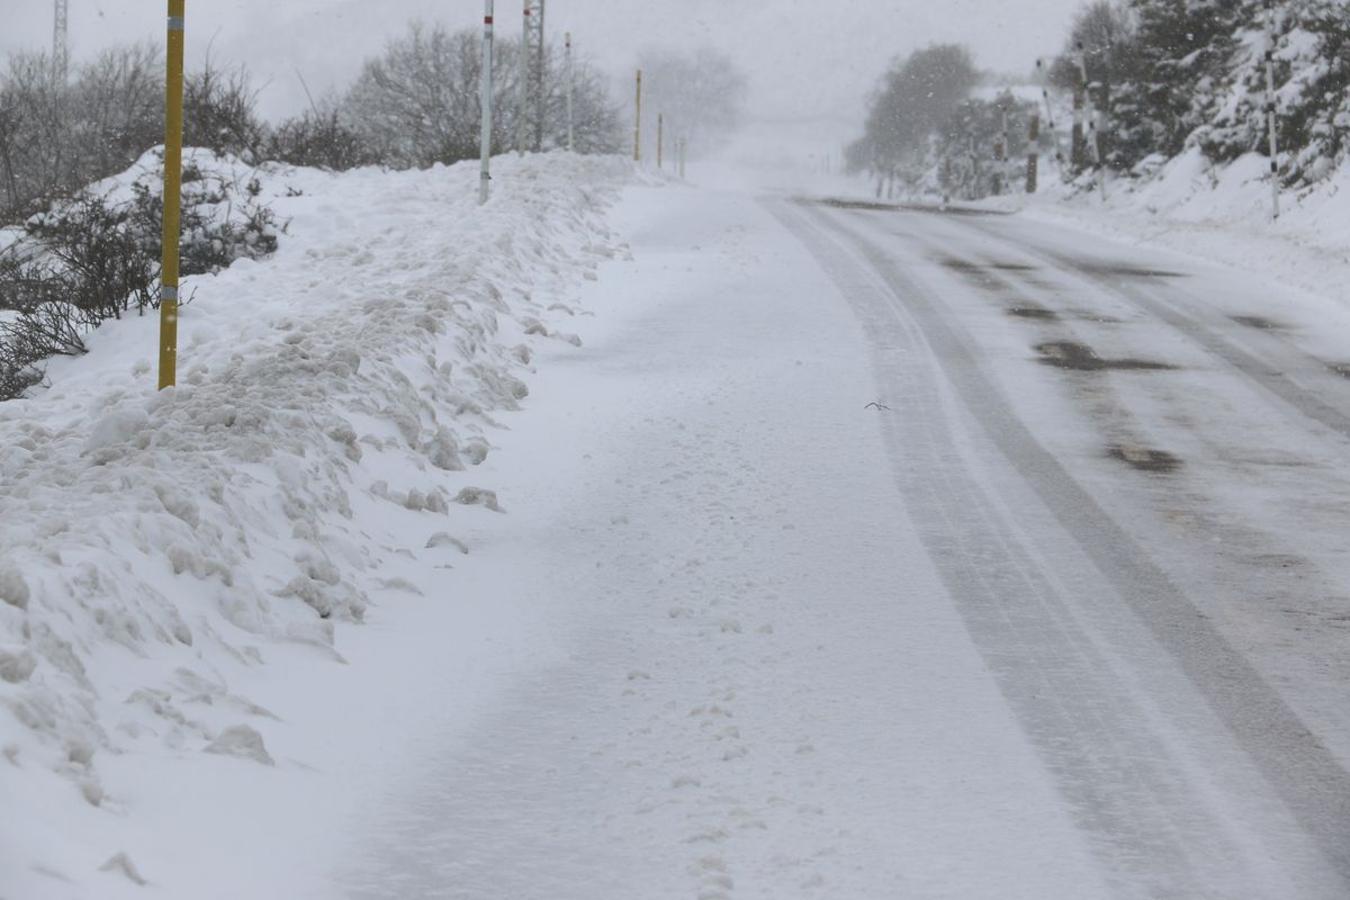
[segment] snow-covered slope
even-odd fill
[[[532,345],[577,340],[548,324],[569,315],[572,290],[604,259],[622,251],[603,224],[603,213],[630,170],[621,160],[555,157],[501,160],[493,203],[476,206],[476,165],[403,173],[364,170],[340,175],[291,168],[261,172],[264,196],[289,226],[274,259],[239,262],[218,276],[191,279],[180,332],[179,388],[155,392],[156,322],[149,317],[110,323],[93,336],[90,356],[51,366],[51,388],[0,406],[0,801],[0,898],[107,896],[162,873],[167,863],[133,853],[141,817],[155,814],[143,788],[155,779],[176,779],[184,803],[211,802],[204,787],[303,764],[280,756],[270,738],[281,722],[245,684],[284,685],[296,661],[316,657],[340,672],[343,631],[361,622],[372,605],[423,591],[397,571],[411,553],[441,555],[447,572],[468,549],[458,537],[468,521],[497,514],[498,498],[473,472],[493,448],[498,415],[526,397]]]
[[[1015,197],[1014,208],[1024,205],[1030,217],[1072,221],[1080,227],[1140,243],[1153,243],[1263,274],[1285,283],[1350,305],[1350,167],[1350,160],[1314,186],[1281,192],[1281,217],[1273,221],[1267,157],[1250,153],[1226,165],[1213,165],[1194,147],[1168,163],[1152,177],[1136,181],[1112,180],[1105,205],[1095,191],[1070,195],[1057,183],[1030,201]]]

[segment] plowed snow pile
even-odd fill
[[[104,761],[198,754],[202,779],[241,756],[252,765],[273,766],[267,738],[276,718],[234,686],[273,666],[274,648],[306,645],[340,663],[334,630],[355,627],[382,592],[417,590],[382,571],[385,559],[405,552],[387,526],[421,516],[429,545],[457,552],[456,523],[469,516],[495,515],[496,497],[472,472],[493,447],[494,413],[515,408],[526,393],[532,345],[574,337],[553,331],[577,285],[618,248],[602,217],[630,169],[619,160],[556,156],[501,160],[493,203],[477,207],[475,165],[402,173],[363,170],[340,175],[285,168],[260,171],[264,197],[288,228],[273,259],[238,262],[217,276],[189,279],[181,332],[178,388],[155,391],[156,321],[149,317],[110,323],[91,338],[91,355],[51,366],[49,387],[0,409],[0,896],[87,896],[90,882],[118,891],[142,879],[137,859],[80,832],[72,805],[134,822],[136,797],[106,774]],[[206,167],[238,166],[223,160],[198,159]]]

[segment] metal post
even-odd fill
[[[529,99],[531,78],[531,55],[530,48],[532,33],[531,23],[532,7],[531,0],[523,0],[523,27],[520,51],[516,145],[517,153],[522,157],[526,151],[528,138],[530,111]]]
[[[1276,12],[1273,0],[1264,0],[1267,14],[1265,45],[1266,93],[1265,103],[1269,137],[1269,148],[1273,219],[1278,220],[1280,213],[1280,194],[1278,148],[1278,126],[1274,71],[1274,59],[1277,27]]]
[[[1105,155],[1102,148],[1102,135],[1105,129],[1106,105],[1104,82],[1100,88],[1102,94],[1096,107],[1093,126],[1093,152],[1098,169],[1098,182],[1100,195],[1103,202],[1107,199],[1107,169]]]
[[[574,94],[575,82],[572,37],[569,31],[565,36],[566,68],[566,104],[567,126],[567,147],[569,152],[575,152]]]
[[[1048,76],[1043,60],[1038,58],[1036,62],[1036,68],[1038,79],[1042,85],[1041,93],[1045,112],[1045,123],[1047,133],[1054,151],[1054,157],[1061,170],[1061,178],[1064,174],[1064,159],[1058,131],[1054,114],[1054,110],[1046,83]]]
[[[480,104],[482,112],[481,139],[481,167],[479,201],[480,205],[486,204],[490,196],[493,113],[494,8],[494,0],[485,0]]]
[[[995,160],[998,164],[996,168],[995,193],[1000,195],[1004,193],[1005,183],[1007,179],[1007,160],[1011,156],[1008,132],[1008,122],[1006,108],[1001,113],[1001,132],[995,142]]]
[[[162,252],[160,302],[159,390],[170,387],[176,383],[181,198],[185,0],[168,0],[167,35],[166,112],[163,190]]]
[[[1075,176],[1085,167],[1084,112],[1086,81],[1085,67],[1080,53],[1079,60],[1079,77],[1074,86],[1073,101],[1073,119],[1071,136],[1070,165]]]
[[[533,148],[535,152],[542,152],[545,132],[545,103],[544,99],[546,46],[545,41],[545,0],[534,0],[536,13],[531,19],[535,32],[532,44],[533,57],[532,61],[533,77],[531,86],[534,133]]]
[[[1040,117],[1038,113],[1032,112],[1029,119],[1028,130],[1028,149],[1026,179],[1026,193],[1031,194],[1037,193],[1038,185],[1040,123]]]
[[[658,114],[657,145],[657,164],[658,170],[663,169],[664,149],[664,118],[663,114]]]
[[[635,126],[634,131],[634,162],[641,163],[641,128],[642,106],[642,72],[639,68],[636,74]]]
[[[1005,106],[1002,117],[1003,138],[1005,151],[1005,163],[1003,167],[1002,179],[1009,194],[1014,193],[1016,165],[1013,159],[1008,113]]]
[[[1102,156],[1100,137],[1102,121],[1093,101],[1086,63],[1086,54],[1081,42],[1078,46],[1078,59],[1081,89],[1087,106],[1083,116],[1092,137],[1091,150],[1093,161],[1097,167],[1099,190],[1102,201],[1106,198],[1105,162]]]
[[[63,86],[68,81],[69,57],[68,28],[68,0],[55,0],[54,5],[53,38],[52,64],[56,83]]]

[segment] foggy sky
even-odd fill
[[[755,115],[768,118],[857,118],[867,92],[890,58],[935,41],[962,41],[972,48],[981,67],[1016,73],[1029,72],[1036,57],[1056,51],[1062,43],[1068,17],[1082,0],[763,0],[549,0],[547,24],[552,38],[571,29],[579,48],[615,75],[629,68],[640,49],[712,44],[734,55],[750,76]],[[243,62],[262,85],[261,110],[270,117],[295,112],[306,104],[297,71],[316,94],[342,87],[355,73],[363,57],[375,53],[413,17],[471,28],[481,21],[482,0],[188,0],[189,68],[200,64],[208,48],[221,64]],[[163,40],[164,0],[70,0],[72,53],[80,59],[111,43],[140,39]],[[0,52],[48,47],[51,39],[51,0],[0,0]],[[506,35],[519,33],[519,0],[497,0],[497,19]]]

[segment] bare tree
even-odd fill
[[[140,43],[107,50],[81,70],[70,110],[76,129],[87,139],[78,141],[80,156],[78,167],[81,179],[91,174],[96,178],[123,170],[147,150],[163,140],[163,63],[160,48],[153,43]]]
[[[282,122],[271,131],[265,152],[266,158],[294,165],[316,167],[336,172],[380,162],[374,149],[368,145],[363,135],[348,119],[337,100],[329,99],[315,104],[303,113]]]
[[[65,109],[68,90],[54,80],[52,63],[45,54],[13,54],[0,86],[0,163],[5,166],[5,184],[8,192],[4,210],[6,219],[20,216],[34,208],[35,203],[71,185],[72,173],[68,164],[70,144]]]
[[[369,60],[341,106],[344,117],[380,161],[394,166],[422,167],[474,158],[479,154],[481,48],[477,31],[449,32],[442,27],[413,23],[405,35],[391,42],[379,57]],[[594,70],[584,63],[576,66],[576,112],[578,148],[585,152],[610,150],[617,147],[618,116]],[[495,154],[514,149],[518,118],[519,42],[501,41],[494,52],[494,117],[492,143]],[[563,145],[565,132],[565,99],[560,67],[554,65],[555,53],[547,54],[545,75],[546,149]]]
[[[894,63],[872,97],[863,138],[851,148],[848,157],[851,168],[869,171],[883,178],[892,179],[905,168],[926,168],[930,142],[951,120],[961,103],[966,100],[979,78],[970,54],[964,46],[950,45],[933,45],[915,52],[905,60]]]
[[[184,87],[184,146],[206,148],[218,153],[233,154],[250,163],[258,162],[266,143],[266,128],[256,113],[257,90],[253,88],[247,72],[243,67],[230,70],[218,69],[208,57],[203,68],[187,77]]]
[[[14,220],[40,208],[50,199],[71,194],[89,182],[119,172],[159,141],[162,134],[162,86],[158,50],[147,43],[110,49],[81,69],[70,86],[54,80],[49,57],[38,54],[16,54],[10,57],[8,69],[0,76],[0,186],[3,190],[0,219]]]
[[[690,53],[655,51],[644,53],[639,61],[644,80],[644,107],[662,115],[679,136],[688,138],[692,147],[704,151],[723,145],[743,121],[749,81],[730,56],[708,47]]]

